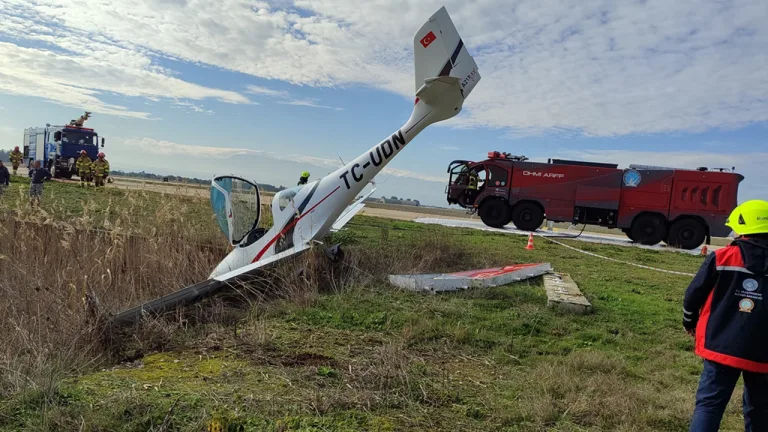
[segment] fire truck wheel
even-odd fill
[[[667,234],[666,224],[664,218],[658,215],[648,214],[637,216],[632,224],[630,233],[633,240],[644,245],[656,245],[665,239]]]
[[[625,228],[621,230],[628,238],[634,242],[635,241],[636,241],[632,236],[631,229]]]
[[[502,228],[509,221],[510,215],[510,209],[507,202],[499,199],[492,199],[494,200],[487,201],[482,204],[479,210],[480,217],[484,224],[491,227]]]
[[[530,202],[524,202],[515,206],[512,212],[512,221],[516,228],[527,231],[534,231],[542,225],[544,218],[543,212],[537,204]]]
[[[691,218],[684,218],[673,223],[669,231],[668,245],[688,250],[695,249],[703,243],[706,239],[706,229],[701,222]]]

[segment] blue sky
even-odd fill
[[[442,5],[446,5],[484,77],[457,118],[426,129],[377,179],[380,193],[418,199],[427,204],[444,205],[445,169],[452,159],[481,159],[490,150],[507,151],[539,160],[555,157],[686,167],[734,166],[746,176],[740,198],[768,198],[768,128],[768,81],[764,72],[768,62],[768,7],[760,0],[724,2],[479,0],[474,2],[383,0],[360,2],[336,0],[221,1],[216,8],[201,0],[143,0],[138,2],[83,0],[0,0],[0,131],[0,147],[19,145],[24,127],[66,123],[86,110],[94,112],[88,125],[107,138],[106,154],[114,168],[203,177],[233,172],[266,183],[292,185],[305,168],[316,178],[339,167],[337,154],[349,161],[404,124],[410,114],[413,96],[412,36],[421,23]]]

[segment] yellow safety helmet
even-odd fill
[[[305,171],[303,172],[302,172],[301,176],[304,177],[308,177],[306,178],[310,177],[310,173],[306,171]]]
[[[736,207],[726,221],[726,226],[730,227],[738,236],[754,234],[768,234],[768,202],[761,200],[750,200]]]

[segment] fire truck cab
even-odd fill
[[[480,162],[458,160],[451,162],[448,169],[449,184],[446,190],[448,202],[478,212],[483,223],[492,227],[502,227],[512,222],[518,229],[534,231],[541,226],[545,218],[549,221],[596,225],[620,229],[632,240],[645,245],[652,245],[663,241],[673,246],[692,250],[713,237],[725,237],[731,232],[723,223],[737,203],[738,186],[744,177],[727,169],[708,169],[703,167],[694,170],[649,166],[631,165],[626,169],[619,169],[617,164],[550,159],[547,163],[529,162],[526,157],[493,151],[488,153],[488,159]]]

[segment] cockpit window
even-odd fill
[[[293,200],[295,196],[305,185],[301,185],[295,187],[278,192],[273,199],[276,199],[280,210],[284,210]]]

